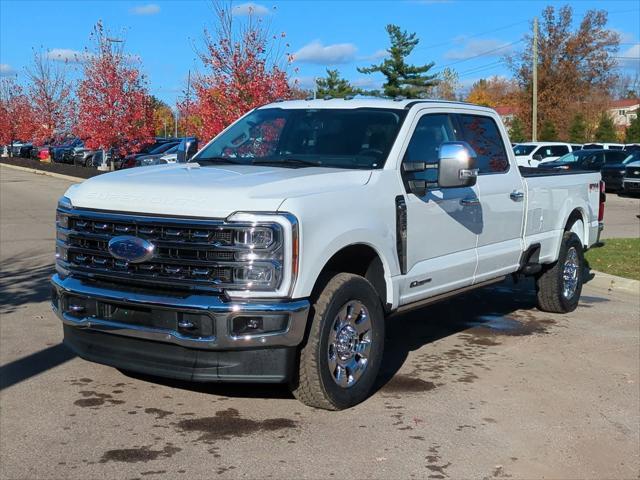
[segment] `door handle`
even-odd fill
[[[524,198],[524,192],[514,190],[514,191],[510,193],[510,196],[511,200],[518,202],[523,200]]]
[[[460,200],[460,204],[463,206],[470,206],[479,205],[481,201],[477,198],[473,197],[468,197],[470,198],[465,198]]]

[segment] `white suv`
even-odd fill
[[[533,167],[537,167],[540,163],[552,161],[574,150],[571,144],[558,142],[529,142],[518,144],[513,148],[518,166]]]

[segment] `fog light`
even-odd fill
[[[288,323],[288,315],[262,315],[260,316],[238,316],[232,319],[232,335],[237,336],[256,335],[281,332],[286,330]]]

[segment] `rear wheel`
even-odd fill
[[[582,278],[584,263],[584,254],[581,240],[574,232],[568,231],[564,233],[558,260],[553,266],[547,268],[538,276],[536,284],[538,309],[555,313],[567,313],[576,309],[580,298],[582,286]]]
[[[300,353],[298,375],[292,385],[292,393],[302,402],[313,407],[331,410],[345,409],[361,402],[367,398],[375,381],[380,367],[384,345],[384,315],[380,301],[374,287],[365,279],[355,274],[339,273],[330,278],[317,296],[311,311],[309,338]]]

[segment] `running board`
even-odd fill
[[[504,281],[507,276],[503,276],[494,279],[488,280],[472,285],[440,294],[421,300],[409,304],[403,305],[399,307],[387,316],[390,317],[423,307],[449,298],[454,296]]]

